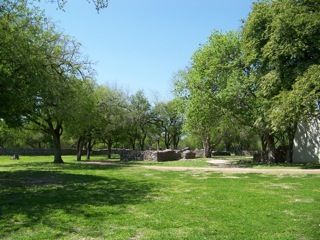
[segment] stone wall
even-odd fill
[[[145,160],[156,161],[173,161],[183,159],[181,158],[187,159],[191,159],[195,158],[195,153],[189,150],[183,151],[167,149],[168,150],[160,151],[155,151],[149,150],[143,151],[131,150],[127,150],[123,151],[120,155],[120,159],[123,161]]]
[[[53,155],[54,153],[54,149],[48,148],[48,149],[28,148],[13,149],[7,148],[0,148],[0,155],[13,155],[15,154],[29,156],[42,156]],[[92,151],[92,155],[101,156],[108,155],[108,149],[98,149]],[[76,155],[76,149],[62,149],[62,155]],[[122,149],[112,149],[111,153],[114,154],[118,154],[120,155],[127,152],[132,150]],[[84,154],[85,156],[86,152],[84,149],[82,152],[83,156]]]
[[[169,149],[162,151],[156,151],[154,152],[155,160],[158,161],[172,161],[181,159],[181,153],[178,151],[176,151]]]
[[[194,150],[195,154],[195,157],[198,158],[203,158],[204,156],[204,149],[196,149]]]
[[[196,157],[196,151],[187,150],[183,151],[175,150],[168,149],[163,151],[154,151],[150,150],[144,151],[124,149],[112,149],[111,153],[120,155],[120,161],[139,161],[143,160],[162,161],[172,161],[182,159],[192,159]],[[53,149],[33,149],[29,148],[23,149],[16,149],[0,148],[0,155],[8,155],[12,156],[15,154],[24,156],[46,156],[55,154]],[[101,149],[99,150],[93,150],[91,154],[98,156],[104,156],[108,155],[108,149]],[[76,149],[62,149],[62,155],[76,155]],[[87,153],[83,150],[83,156]]]
[[[30,156],[43,156],[52,155],[54,154],[54,150],[52,149],[38,149],[30,148],[20,149],[16,149],[0,148],[0,155],[14,155],[14,154]],[[62,154],[65,155],[76,155],[76,150],[74,149],[62,149]]]
[[[144,153],[143,151],[133,150],[121,150],[123,151],[119,152],[120,156],[120,160],[123,161],[140,161],[144,160]]]
[[[148,160],[157,161],[157,151],[149,150],[145,151],[144,150],[143,156],[143,160]]]
[[[181,155],[183,159],[195,159],[196,157],[196,153],[194,151],[188,150],[186,150],[182,152]]]

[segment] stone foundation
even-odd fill
[[[196,157],[196,153],[190,150],[185,150],[185,151],[166,149],[168,150],[159,151],[155,151],[149,150],[145,151],[127,150],[125,151],[127,152],[122,152],[120,155],[120,159],[123,161],[148,160],[155,161],[160,161],[158,162],[165,161],[173,161],[183,159],[193,159]]]
[[[190,150],[185,150],[187,151],[183,151],[182,154],[182,158],[185,159],[195,159],[196,157],[196,153]]]

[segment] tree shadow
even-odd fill
[[[0,224],[1,228],[0,235],[0,239],[22,228],[44,223],[47,215],[53,210],[61,210],[72,215],[72,217],[82,216],[89,217],[97,217],[104,214],[97,212],[84,211],[83,207],[88,205],[97,207],[101,206],[128,205],[149,201],[148,195],[154,191],[155,185],[142,181],[136,181],[132,180],[81,174],[73,174],[56,171],[49,171],[23,170],[25,171],[4,172],[0,172]],[[17,215],[25,217],[21,224],[11,224]]]
[[[251,160],[249,161],[245,160],[235,161],[232,165],[229,165],[233,167],[248,168],[252,168],[260,166],[261,167],[270,167],[289,168],[296,167],[302,169],[320,169],[320,164],[316,163],[258,163],[254,162]]]
[[[100,161],[100,163],[108,163],[106,164],[99,164],[99,161],[93,161],[98,163],[96,164],[92,164],[91,165],[89,161],[83,161],[79,162],[66,162],[62,164],[55,164],[51,162],[21,162],[13,164],[1,164],[1,167],[4,168],[20,167],[24,169],[28,169],[32,170],[36,169],[65,170],[108,170],[122,168],[126,167],[130,167],[130,165],[122,162],[112,162]]]

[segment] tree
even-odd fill
[[[98,13],[101,9],[107,8],[109,3],[109,0],[86,0],[89,4],[92,3],[95,7]],[[55,3],[58,5],[58,8],[64,10],[66,5],[68,1],[69,0],[50,0],[50,2]],[[34,2],[38,2],[40,0],[5,0],[11,3],[16,4],[23,2],[28,3]],[[0,7],[3,5],[1,2]]]
[[[319,46],[320,36],[320,6],[318,2],[306,0],[302,1],[288,0],[275,0],[273,1],[262,1],[255,4],[252,11],[249,16],[244,25],[243,31],[244,41],[244,51],[246,58],[246,62],[250,69],[250,73],[257,87],[256,93],[262,100],[262,108],[264,109],[265,115],[263,120],[270,130],[269,139],[274,146],[275,139],[280,140],[281,144],[285,144],[288,149],[288,161],[292,162],[293,142],[297,124],[301,120],[314,112],[315,103],[319,97],[319,85],[319,80],[315,80],[319,74],[320,52]],[[301,93],[307,93],[305,98]],[[293,95],[298,94],[299,98]],[[302,87],[306,84],[307,87]]]
[[[41,71],[44,70],[38,67],[43,65],[43,58],[41,57],[45,44],[42,47],[41,39],[47,34],[47,41],[57,42],[61,37],[59,33],[53,34],[49,37],[51,31],[55,31],[52,24],[44,20],[45,16],[35,8],[32,7],[29,3],[34,1],[20,0],[9,0],[0,2],[0,33],[1,37],[0,42],[0,99],[1,103],[0,110],[0,117],[6,120],[7,124],[14,126],[18,126],[23,124],[26,115],[35,111],[34,100],[38,90],[38,86],[42,84],[43,80]],[[105,0],[88,0],[93,3],[97,10],[107,7],[109,1]],[[55,0],[62,9],[67,1],[65,0]]]
[[[179,110],[177,100],[173,100],[165,103],[158,103],[154,108],[155,117],[157,122],[157,127],[160,131],[160,135],[159,138],[162,134],[164,140],[164,144],[168,150],[171,146],[173,149],[177,149],[180,139],[182,133],[183,117]]]
[[[48,135],[38,131],[34,131],[34,126],[31,124],[26,125],[28,126],[14,128],[10,127],[2,120],[0,120],[0,148],[41,148],[45,146],[47,147],[50,146],[51,140],[49,135],[48,137]]]
[[[85,0],[89,3],[93,3],[95,7],[98,12],[102,9],[105,8],[107,8],[109,3],[109,0]],[[52,0],[52,1],[57,3],[59,8],[62,9],[64,9],[66,4],[69,1],[65,0]]]
[[[235,32],[222,33],[214,32],[209,38],[207,42],[194,53],[191,66],[183,78],[181,78],[186,80],[176,82],[176,87],[185,97],[187,104],[184,108],[186,109],[186,126],[189,131],[197,131],[203,140],[206,156],[210,156],[212,145],[213,134],[215,130],[223,120],[224,115],[232,113],[238,120],[247,123],[246,117],[243,113],[248,111],[248,104],[247,95],[243,90],[242,83],[246,77],[245,72],[244,65],[241,60],[241,39],[239,33]]]
[[[75,138],[77,143],[77,160],[81,161],[82,154],[83,148],[86,145],[88,151],[91,147],[91,143],[88,149],[87,143],[97,127],[98,121],[98,97],[96,93],[96,86],[92,80],[89,79],[87,80],[77,82],[76,88],[75,90],[77,94],[77,103],[73,107],[73,113],[71,118],[66,121],[66,131],[69,136]],[[86,155],[90,157],[90,153]]]
[[[197,71],[191,69],[185,73],[181,72],[178,80],[176,80],[176,86],[180,89],[185,89],[181,92],[184,94],[187,93],[187,95],[180,95],[184,100],[185,118],[185,123],[184,125],[185,131],[198,135],[202,139],[203,146],[205,153],[205,157],[210,157],[212,149],[211,134],[214,127],[219,120],[221,114],[218,108],[214,104],[211,100],[211,92],[210,87],[206,86],[206,84],[200,76]],[[185,87],[181,88],[182,84]],[[177,92],[178,96],[179,96],[179,92]]]
[[[77,86],[76,86],[79,80],[68,80],[63,84],[56,86],[41,96],[41,102],[39,102],[39,107],[37,110],[36,114],[32,114],[27,116],[28,121],[35,123],[41,131],[48,134],[52,137],[55,154],[54,155],[54,163],[63,163],[61,156],[61,136],[63,132],[65,123],[68,122],[73,121],[78,114],[76,106],[78,103],[78,99],[79,94]]]
[[[42,57],[39,57],[40,53],[39,43],[37,39],[44,31],[44,24],[42,16],[27,8],[26,4],[20,1],[15,4],[11,1],[6,1],[2,3],[0,10],[0,46],[0,99],[1,103],[0,110],[0,118],[5,119],[6,123],[10,125],[17,126],[22,124],[24,119],[24,115],[34,111],[34,101],[38,86],[42,84],[42,79],[39,66],[43,65]]]
[[[187,102],[196,100],[195,96],[199,95],[197,108],[200,108],[202,104],[208,105],[209,100],[211,105],[202,114],[207,114],[208,119],[215,115],[213,124],[210,128],[210,121],[207,122],[207,133],[211,133],[210,142],[211,147],[219,148],[223,145],[225,150],[232,150],[241,149],[243,145],[248,147],[256,145],[250,139],[256,139],[256,135],[260,136],[262,140],[263,151],[268,152],[274,145],[272,141],[271,129],[267,122],[266,115],[266,107],[268,104],[262,96],[257,93],[258,86],[251,68],[247,65],[244,57],[243,42],[241,33],[237,32],[229,32],[225,33],[213,32],[206,43],[199,48],[192,57],[192,64],[185,75],[184,79],[192,79],[177,82],[176,87],[178,92],[182,92]],[[247,139],[242,139],[243,144],[239,143],[239,136],[249,138]],[[195,117],[194,123],[197,123],[197,117],[201,114],[199,110]],[[185,105],[186,112],[191,111],[189,105]],[[213,109],[214,113],[210,113]]]
[[[117,89],[113,89],[105,87],[99,87],[97,90],[99,98],[98,107],[98,123],[97,127],[98,131],[97,136],[103,143],[107,144],[108,150],[108,158],[111,158],[111,151],[114,144],[120,141],[122,141],[126,134],[125,132],[126,128],[126,122],[127,106],[126,99],[123,93]]]
[[[154,121],[151,110],[151,106],[148,100],[144,95],[143,91],[137,91],[134,95],[130,96],[129,100],[127,124],[128,128],[128,136],[132,149],[136,149],[136,143],[140,144],[139,145],[139,149],[144,151],[145,145],[145,141],[147,137],[148,129]]]
[[[14,89],[18,93],[16,97],[24,97],[23,101],[9,98],[9,103],[15,111],[7,112],[8,106],[2,107],[0,112],[3,113],[3,118],[10,123],[11,118],[21,120],[14,123],[32,122],[38,126],[41,130],[52,137],[55,152],[54,163],[62,163],[60,138],[63,132],[63,128],[64,122],[70,120],[75,112],[78,101],[78,86],[82,79],[86,79],[90,72],[88,61],[81,59],[78,43],[70,38],[56,31],[54,25],[47,21],[45,17],[35,9],[28,9],[26,3],[19,1],[17,5],[3,5],[6,7],[1,10],[2,17],[1,22],[3,29],[7,30],[4,34],[5,38],[4,42],[8,48],[0,50],[1,58],[1,87],[5,91],[1,91],[0,98],[6,98],[6,94]],[[5,54],[12,53],[12,57]],[[17,43],[17,39],[22,41]]]

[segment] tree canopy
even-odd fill
[[[277,148],[287,148],[286,160],[292,161],[293,141],[298,122],[307,121],[313,118],[319,118],[319,112],[316,107],[320,97],[319,87],[320,83],[319,74],[320,11],[319,4],[313,1],[276,0],[272,1],[258,1],[254,5],[240,32],[213,32],[206,43],[199,48],[193,55],[191,64],[176,83],[176,94],[185,101],[186,129],[190,131],[196,129],[201,137],[201,132],[208,133],[218,129],[226,117],[232,121],[226,121],[233,125],[235,122],[244,128],[250,127],[260,137],[262,148],[268,161],[274,161],[281,158],[277,153]],[[217,135],[216,131],[213,135]]]
[[[206,157],[210,157],[212,150],[218,149],[236,152],[245,149],[261,149],[263,161],[292,161],[293,142],[298,123],[320,118],[319,110],[320,88],[320,3],[309,0],[269,0],[257,1],[239,31],[222,32],[214,31],[205,43],[196,50],[191,59],[191,64],[175,76],[175,99],[156,103],[150,102],[143,91],[127,94],[121,90],[95,84],[93,65],[82,55],[80,44],[73,38],[57,30],[56,26],[46,18],[45,14],[28,1],[18,0],[9,0],[0,3],[0,146],[37,145],[40,141],[55,148],[54,162],[62,163],[61,151],[62,145],[67,141],[70,146],[77,145],[77,159],[81,160],[82,151],[86,148],[88,160],[94,146],[107,147],[111,158],[111,148],[116,147],[144,150],[150,148],[178,148],[181,143],[193,143],[198,146],[200,140]],[[90,1],[98,10],[107,6],[108,1]],[[27,131],[31,129],[36,131],[34,138],[27,138]],[[67,1],[55,0],[59,7],[63,9]],[[15,135],[21,136],[22,141],[16,141],[11,137]],[[7,135],[8,141],[4,140]]]

